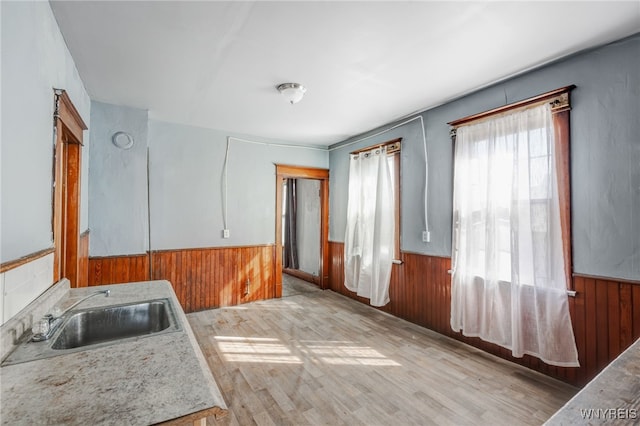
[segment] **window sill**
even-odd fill
[[[577,291],[567,289],[566,292],[568,297],[573,297],[574,299],[577,295]],[[453,275],[454,271],[453,269],[450,269],[446,272],[450,275]],[[500,283],[504,284],[509,285],[510,283],[504,281],[500,281]]]

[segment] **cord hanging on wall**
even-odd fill
[[[134,144],[134,140],[132,136],[126,132],[120,131],[113,134],[112,139],[112,143],[118,148],[126,150],[131,148]]]
[[[424,152],[425,169],[424,190],[424,217],[425,229],[422,233],[422,242],[431,242],[431,234],[429,229],[428,204],[429,178],[429,166],[427,148],[426,134],[424,122],[422,115],[418,115],[378,132],[338,146],[328,149],[331,151],[355,144],[361,141],[375,137],[405,125],[415,120],[419,120],[421,124],[422,137]]]

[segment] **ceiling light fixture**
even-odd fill
[[[303,97],[307,89],[302,85],[298,83],[284,83],[277,86],[277,90],[281,93],[290,104],[294,104],[300,101]]]

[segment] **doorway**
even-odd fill
[[[276,263],[274,297],[282,297],[283,267],[290,273],[303,279],[310,280],[315,283],[322,289],[328,288],[329,255],[328,250],[328,201],[329,171],[325,169],[280,165],[276,165]],[[288,262],[283,262],[283,240],[285,229],[283,215],[285,210],[283,203],[286,199],[285,189],[289,184],[287,192],[292,193],[291,188],[292,183],[299,186],[300,182],[305,188],[304,192],[306,197],[317,188],[319,195],[318,205],[319,215],[319,238],[317,239],[318,247],[310,247],[305,251],[304,268],[300,269],[300,263],[296,266]],[[318,256],[317,276],[313,274],[314,266],[307,259],[313,256]]]
[[[286,178],[283,184],[283,213],[282,217],[283,225],[283,273],[287,274],[320,286],[320,206],[320,191],[321,181],[312,179],[298,178]],[[287,283],[286,277],[283,276],[283,285]]]
[[[54,160],[53,215],[54,263],[54,283],[63,278],[69,279],[71,287],[77,287],[82,278],[79,266],[80,224],[80,184],[83,132],[87,127],[65,91],[55,89],[55,137]]]

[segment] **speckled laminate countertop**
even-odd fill
[[[193,413],[215,407],[226,409],[225,403],[169,282],[165,281],[140,282],[69,290],[58,304],[64,308],[85,295],[98,290],[111,289],[110,297],[94,297],[82,303],[78,308],[85,308],[133,302],[159,298],[168,298],[172,301],[176,315],[182,329],[171,333],[147,336],[111,345],[30,362],[0,367],[0,411],[2,424],[99,424],[103,425],[150,424],[171,420]]]
[[[640,425],[640,339],[639,339],[620,355],[547,421],[544,425],[595,425],[604,424],[627,425]]]

